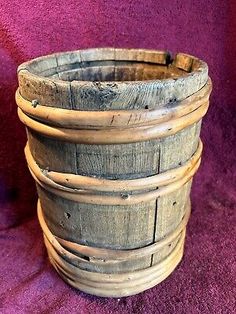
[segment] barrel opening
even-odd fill
[[[158,51],[154,52],[148,50],[130,49],[114,49],[108,48],[106,49],[90,49],[90,53],[86,54],[83,50],[79,51],[53,55],[36,59],[32,63],[28,62],[28,70],[32,73],[45,77],[69,82],[74,81],[104,82],[111,81],[134,81],[161,80],[171,78],[175,80],[186,76],[193,71],[201,69],[201,61],[185,54],[177,54],[173,59],[170,54],[171,53]]]
[[[99,62],[99,64],[90,64],[89,66],[83,67],[83,63],[80,67],[63,71],[58,73],[59,79],[66,81],[73,81],[75,80],[82,81],[137,81],[150,80],[172,78],[176,78],[180,76],[185,76],[186,72],[175,67],[171,65],[170,66],[158,65],[141,62],[131,62],[127,61],[126,63],[114,61],[114,65],[107,65],[105,61],[103,62]]]

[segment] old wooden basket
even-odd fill
[[[202,118],[208,109],[211,86],[206,63],[194,57],[181,53],[172,57],[169,53],[150,50],[101,48],[55,54],[35,59],[20,66],[18,70],[19,88],[16,93],[19,118],[26,125],[28,141],[25,149],[25,153],[29,169],[36,182],[39,197],[38,206],[38,215],[50,261],[62,278],[71,285],[87,293],[107,297],[118,297],[132,295],[152,287],[170,275],[182,258],[186,227],[190,214],[190,203],[189,196],[193,176],[199,167],[202,147],[199,135]]]

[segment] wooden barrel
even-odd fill
[[[38,215],[50,261],[62,278],[71,285],[87,293],[105,297],[118,297],[132,295],[152,287],[162,281],[175,269],[182,257],[186,227],[190,214],[190,202],[189,197],[192,178],[199,166],[202,149],[202,144],[199,138],[201,120],[208,108],[211,84],[206,63],[194,57],[181,53],[172,57],[168,52],[134,49],[99,48],[60,53],[38,58],[21,65],[18,70],[19,88],[16,93],[19,118],[26,125],[28,140],[25,153],[29,169],[36,182],[39,197],[38,208]]]

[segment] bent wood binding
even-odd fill
[[[140,141],[145,141],[170,136],[200,120],[205,114],[208,108],[208,102],[207,102],[192,112],[185,116],[163,123],[159,125],[138,127],[134,128],[114,130],[115,129],[107,130],[79,130],[58,128],[46,125],[32,119],[21,111],[21,109],[18,109],[18,115],[21,122],[31,129],[46,136],[65,141],[74,143],[87,144],[111,144],[132,143]]]
[[[29,101],[21,96],[19,89],[17,89],[16,96],[16,101],[19,108],[26,114],[47,124],[68,128],[83,129],[83,128],[88,129],[121,128],[119,127],[128,128],[142,125],[151,125],[163,122],[184,116],[194,111],[204,104],[208,102],[211,89],[211,82],[209,78],[207,84],[200,89],[199,91],[183,100],[173,104],[171,106],[167,107],[149,110],[150,109],[140,110],[121,110],[113,111],[115,110],[103,111],[83,111],[63,109],[62,108],[48,107],[44,105],[37,104],[36,106],[32,106],[32,102]]]
[[[34,160],[29,148],[28,143],[25,148],[25,156],[30,170],[38,180],[48,185],[62,190],[74,192],[77,190],[88,190],[104,192],[118,192],[144,190],[150,188],[156,188],[162,186],[164,186],[179,180],[188,174],[194,167],[200,159],[203,146],[201,141],[200,141],[197,149],[193,156],[184,164],[178,167],[153,176],[143,178],[126,180],[112,180],[76,175],[68,173],[62,173],[50,171],[40,168]]]
[[[186,212],[182,220],[173,232],[169,233],[165,237],[158,241],[153,244],[146,246],[146,247],[133,250],[113,250],[86,246],[71,242],[53,235],[50,231],[46,224],[43,214],[40,202],[38,202],[38,216],[40,224],[45,236],[58,253],[59,255],[68,257],[68,259],[76,260],[82,262],[87,262],[82,258],[74,255],[69,251],[79,254],[96,259],[98,260],[91,260],[91,263],[101,262],[99,260],[101,259],[103,263],[117,263],[125,260],[138,258],[147,255],[153,255],[156,251],[172,241],[183,231],[186,226],[190,216],[190,201],[188,200],[186,207]],[[65,249],[69,250],[68,253]]]
[[[47,178],[39,169],[34,166],[36,171],[34,172],[29,164],[29,169],[36,182],[45,189],[56,195],[61,196],[66,199],[80,202],[85,203],[93,204],[110,205],[124,205],[135,204],[155,199],[163,195],[170,193],[174,191],[183,185],[190,180],[197,170],[200,164],[200,158],[190,167],[189,171],[178,180],[174,179],[170,183],[166,185],[162,183],[160,189],[156,184],[155,189],[156,190],[143,193],[133,194],[135,195],[128,194],[112,195],[102,194],[104,195],[97,194],[93,194],[89,191],[66,187],[58,184]],[[41,177],[39,179],[35,173],[36,173]],[[93,185],[89,188],[93,191]],[[187,163],[191,164],[191,160]],[[151,186],[146,187],[150,188]]]

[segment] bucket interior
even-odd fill
[[[59,79],[65,81],[85,81],[96,82],[119,81],[135,81],[158,80],[183,77],[189,74],[194,69],[190,68],[183,68],[176,66],[175,57],[173,60],[167,52],[162,54],[166,56],[160,61],[160,52],[154,53],[150,59],[150,52],[143,52],[141,56],[137,54],[137,51],[131,52],[127,49],[127,56],[125,56],[126,51],[124,51],[121,58],[118,53],[109,58],[104,50],[104,60],[101,52],[95,49],[92,53],[83,58],[81,58],[80,52],[74,52],[62,54],[35,59],[38,62],[33,64],[31,71],[38,75],[55,79]]]
[[[62,72],[59,75],[61,80],[68,81],[76,80],[83,81],[137,81],[150,80],[172,78],[176,78],[180,76],[186,75],[186,72],[175,67],[171,65],[166,66],[164,65],[157,65],[149,63],[130,61],[114,61],[112,65],[105,61],[97,63],[95,62],[91,62],[83,67],[76,67],[73,69],[69,69]]]

